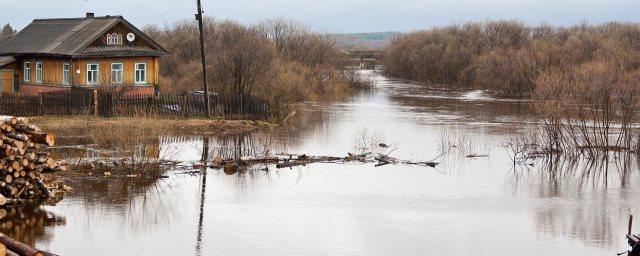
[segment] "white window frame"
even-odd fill
[[[86,77],[86,81],[87,85],[95,85],[99,84],[99,70],[100,68],[98,63],[89,63],[87,64]],[[89,80],[89,76],[90,72],[95,72],[95,75],[91,76],[93,77],[93,81],[91,81]],[[95,70],[91,70],[90,67],[95,65],[98,68]]]
[[[61,83],[64,85],[69,85],[70,83],[70,76],[71,74],[70,70],[71,66],[70,63],[63,63],[62,66],[62,76]]]
[[[123,84],[123,78],[124,64],[121,62],[113,62],[115,63],[111,63],[111,70],[110,75],[111,83],[114,84]],[[114,72],[119,72],[119,75],[120,81],[114,81]],[[120,65],[120,69],[114,69],[114,65]]]
[[[135,63],[134,66],[134,83],[137,84],[144,85],[142,84],[147,84],[147,63]],[[144,76],[141,76],[142,80],[138,80],[138,71],[143,72]],[[138,65],[144,65],[144,69],[140,69],[139,70]]]
[[[24,82],[30,82],[30,74],[31,62],[28,61],[23,63],[23,78]]]
[[[43,63],[42,61],[39,61],[35,62],[35,71],[36,69],[35,77],[36,83],[42,83],[43,81]]]
[[[113,45],[122,44],[123,40],[123,38],[121,34],[115,33],[109,33],[111,34],[107,34],[107,44],[109,45]]]

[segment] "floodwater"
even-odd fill
[[[0,230],[38,247],[62,255],[465,255],[610,255],[627,249],[624,237],[629,212],[638,213],[640,208],[638,164],[635,158],[618,158],[607,163],[590,164],[581,162],[530,160],[528,165],[513,165],[505,143],[520,135],[529,136],[536,122],[528,102],[493,99],[484,92],[443,86],[426,86],[387,78],[372,71],[362,71],[376,83],[372,91],[361,93],[341,103],[311,105],[297,115],[286,130],[277,132],[271,139],[262,133],[226,138],[158,138],[159,154],[179,161],[198,162],[203,155],[203,146],[207,140],[210,156],[222,151],[226,154],[250,147],[252,151],[268,148],[273,152],[343,156],[354,150],[354,138],[365,130],[396,149],[391,155],[400,159],[426,161],[433,159],[444,151],[449,152],[436,160],[441,163],[437,168],[404,165],[344,164],[324,163],[278,170],[271,165],[268,172],[258,170],[228,175],[221,170],[208,169],[206,174],[185,174],[184,170],[169,171],[164,179],[117,178],[72,184],[77,190],[56,205],[12,210],[0,223]],[[25,217],[38,225],[17,230],[6,224],[7,220],[24,221]],[[467,158],[472,154],[488,157]]]

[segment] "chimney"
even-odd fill
[[[91,12],[87,12],[86,14],[86,18],[94,18],[95,16],[95,14]]]

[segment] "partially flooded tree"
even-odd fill
[[[536,109],[545,122],[544,130],[546,137],[547,148],[567,152],[586,153],[591,156],[599,155],[603,152],[627,150],[632,150],[634,139],[639,132],[631,125],[638,122],[637,108],[640,102],[639,87],[640,83],[638,71],[626,75],[623,66],[610,61],[592,61],[566,71],[554,70],[541,75],[536,81],[535,102]],[[620,128],[614,128],[614,124],[620,124]]]
[[[520,98],[530,97],[535,89],[535,80],[544,72],[556,69],[567,71],[586,63],[601,60],[612,62],[621,67],[626,73],[640,68],[640,25],[632,23],[609,23],[598,25],[591,25],[584,23],[569,27],[553,27],[547,24],[531,27],[526,26],[519,21],[502,21],[473,22],[462,25],[457,24],[404,34],[393,39],[387,51],[384,68],[388,75],[431,83],[473,86],[490,90],[501,96]]]

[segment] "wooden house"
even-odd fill
[[[126,20],[121,16],[109,16],[97,17],[88,12],[84,18],[37,19],[15,35],[0,38],[0,87],[3,92],[17,92],[27,95],[33,95],[43,92],[70,90],[73,86],[115,90],[126,90],[126,92],[148,94],[154,93],[158,85],[159,57],[169,54],[165,49]]]

